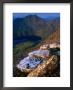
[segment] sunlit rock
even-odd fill
[[[57,65],[58,60],[57,56],[54,55],[52,56],[47,60],[38,66],[38,67],[28,74],[28,77],[40,77],[44,76],[47,72],[49,73],[53,71],[58,65],[58,63]]]

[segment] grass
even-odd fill
[[[28,53],[32,51],[32,50],[38,45],[33,42],[30,41],[26,41],[28,42],[17,44],[13,49],[13,64],[15,65],[22,59],[26,56],[28,55]]]

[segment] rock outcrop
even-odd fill
[[[54,69],[56,69],[58,65],[58,59],[56,55],[51,56],[48,60],[47,60],[43,63],[41,64],[35,69],[28,74],[27,77],[44,77],[46,73],[52,73]]]

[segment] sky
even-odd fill
[[[13,17],[14,19],[17,18],[21,18],[25,17],[29,15],[36,15],[42,18],[51,18],[60,17],[60,13],[13,13]]]

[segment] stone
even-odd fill
[[[52,56],[47,60],[41,64],[35,69],[28,74],[27,77],[43,77],[46,73],[54,70],[57,66],[58,59],[57,56],[54,55]]]

